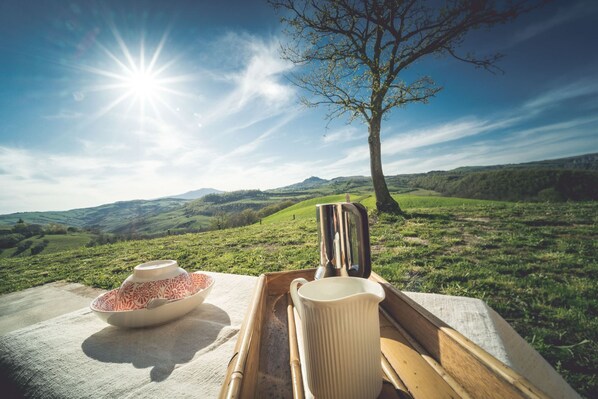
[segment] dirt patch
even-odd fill
[[[474,245],[478,244],[482,241],[481,238],[475,235],[464,233],[463,236],[463,240],[466,245]]]
[[[487,223],[491,221],[491,219],[486,217],[479,217],[477,218],[459,218],[459,220],[467,221],[478,222]]]
[[[417,237],[402,237],[402,238],[405,242],[418,245],[422,245],[426,246],[429,245],[429,241],[428,240]]]

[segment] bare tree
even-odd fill
[[[433,55],[447,55],[467,63],[492,71],[501,71],[495,64],[500,57],[497,53],[483,58],[471,53],[461,54],[457,51],[470,31],[507,22],[539,5],[540,0],[532,3],[525,1],[458,0],[268,0],[281,15],[289,42],[282,46],[282,57],[304,67],[300,73],[290,76],[294,83],[316,95],[302,100],[307,106],[329,105],[328,119],[347,115],[350,121],[361,119],[367,124],[371,174],[376,197],[376,208],[382,212],[401,212],[399,205],[390,195],[382,169],[380,132],[383,119],[394,109],[415,102],[426,102],[442,89],[428,76],[421,75],[409,81],[405,81],[405,71],[423,58]]]

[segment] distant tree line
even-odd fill
[[[9,227],[0,228],[0,248],[3,249],[17,247],[17,252],[22,253],[32,245],[32,241],[23,241],[32,237],[37,236],[41,239],[45,235],[66,234],[70,232],[75,232],[80,230],[74,227],[68,227],[60,224],[52,223],[47,225],[33,224],[26,223],[20,218],[15,225],[9,228]],[[31,248],[32,252],[40,253],[47,245],[47,241],[43,247],[36,246]]]
[[[213,215],[208,226],[200,229],[185,228],[169,229],[159,233],[138,235],[131,232],[124,234],[117,234],[107,233],[95,230],[96,237],[91,240],[86,246],[91,247],[101,245],[110,244],[122,241],[156,238],[171,235],[194,233],[213,230],[218,230],[244,226],[257,223],[262,219],[296,203],[291,200],[283,201],[268,205],[261,204],[261,208],[257,209],[248,208],[242,209],[236,212],[217,212]],[[216,196],[221,194],[209,194]],[[260,190],[251,190],[255,192]]]
[[[512,201],[549,201],[553,202],[598,200],[598,172],[594,171],[578,170],[517,169],[469,173],[449,172],[432,172],[413,178],[409,184],[413,186],[433,190],[447,196],[481,199]]]
[[[78,231],[78,228],[64,226],[59,224],[53,223],[47,225],[33,224],[26,223],[20,218],[15,225],[11,227],[6,227],[0,228],[0,250],[11,248],[16,248],[11,256],[17,256],[29,250],[32,256],[40,253],[49,245],[49,240],[45,239],[36,243],[28,238],[35,237],[42,238],[46,235],[61,234]]]
[[[258,210],[250,209],[245,209],[239,212],[224,213],[222,212],[215,215],[211,221],[210,226],[214,230],[244,226],[259,222],[263,218],[275,213],[292,205],[296,202],[289,200],[284,201],[266,206]]]

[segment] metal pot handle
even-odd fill
[[[368,278],[371,273],[371,258],[370,241],[367,210],[361,203],[343,203],[342,205],[343,209],[354,215],[357,219],[357,229],[359,248],[359,270],[348,270],[350,276]]]

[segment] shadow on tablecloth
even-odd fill
[[[171,374],[177,364],[188,363],[198,351],[206,347],[215,341],[223,326],[231,324],[228,314],[220,308],[211,304],[205,304],[193,312],[186,318],[175,323],[176,328],[171,328],[167,325],[158,326],[150,328],[126,329],[110,326],[92,335],[82,343],[81,348],[88,357],[106,363],[131,363],[136,369],[151,368],[150,375],[151,381],[158,382],[166,380]],[[196,312],[201,312],[204,318],[193,317]]]

